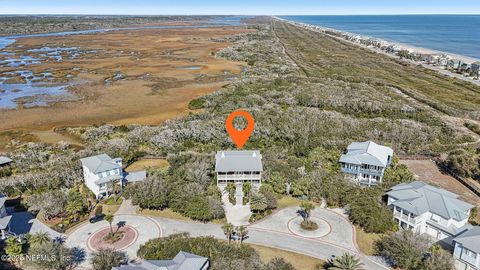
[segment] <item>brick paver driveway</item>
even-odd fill
[[[157,238],[162,236],[162,230],[159,223],[152,218],[136,215],[115,215],[114,220],[112,224],[114,225],[120,222],[124,222],[124,225],[134,228],[138,233],[136,240],[130,245],[123,250],[128,256],[130,260],[136,258],[136,253],[140,246],[151,239]],[[80,265],[84,267],[89,266],[90,255],[93,251],[88,247],[87,242],[91,235],[106,228],[110,228],[108,222],[104,221],[100,221],[96,223],[85,223],[76,229],[67,236],[66,245],[70,247],[76,247],[85,250],[86,254],[86,260]]]

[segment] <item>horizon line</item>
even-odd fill
[[[140,14],[106,14],[84,13],[19,13],[11,13],[1,14],[0,12],[0,16],[270,16],[268,17],[277,16],[407,16],[424,15],[422,16],[431,15],[473,15],[480,16],[480,13],[395,13],[373,14],[274,14],[210,14]]]

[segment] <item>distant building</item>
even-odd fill
[[[354,181],[368,186],[377,185],[382,181],[385,169],[390,165],[393,157],[393,151],[391,148],[377,144],[371,141],[367,141],[365,142],[354,142],[347,147],[347,152],[341,156],[339,161],[341,164],[341,171]]]
[[[451,68],[452,69],[457,70],[463,65],[463,61],[462,61],[458,59],[450,59],[447,63],[447,67]]]
[[[454,247],[455,268],[458,270],[472,270],[470,269],[480,270],[480,227],[477,226],[473,228],[462,233],[453,239]]]
[[[13,162],[13,160],[8,157],[4,156],[0,156],[0,167],[3,166],[7,165]]]
[[[145,260],[140,264],[136,264],[124,265],[117,267],[113,267],[112,270],[207,270],[209,267],[209,262],[208,258],[185,252],[181,251],[171,260]]]
[[[471,64],[470,72],[470,76],[474,77],[479,78],[480,74],[480,62],[475,62]]]
[[[7,197],[2,195],[0,198],[0,229],[1,239],[6,239],[7,235],[10,233],[9,229],[10,231],[9,224],[10,226],[11,215],[8,215],[7,211],[6,210],[5,203],[7,199]]]
[[[386,194],[388,197],[387,204],[393,212],[393,216],[401,229],[409,229],[421,234],[426,234],[436,239],[451,245],[451,239],[459,233],[471,228],[468,219],[473,205],[459,200],[457,195],[443,189],[432,186],[420,181],[416,181],[411,183],[404,183],[394,186]]]
[[[82,164],[84,176],[84,180],[87,187],[94,193],[97,198],[108,196],[108,186],[110,183],[122,185],[122,186],[129,182],[134,182],[143,181],[146,177],[146,171],[133,172],[129,174],[124,174],[122,166],[122,158],[117,158],[113,159],[106,154],[102,154],[85,158],[80,160]]]

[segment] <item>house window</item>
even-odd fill
[[[436,222],[439,222],[440,217],[434,214],[432,214],[431,219]]]

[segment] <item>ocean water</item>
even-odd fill
[[[349,16],[279,16],[284,19],[315,25],[382,39],[389,41],[402,43],[406,44],[470,57],[480,59],[480,15],[362,15]]]

